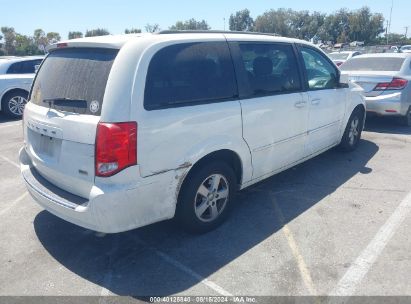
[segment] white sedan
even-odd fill
[[[45,56],[31,56],[29,57],[0,57],[0,110],[5,114],[13,118],[18,118],[22,116],[24,107],[27,102],[28,95],[35,75],[36,66],[40,65]]]
[[[340,66],[344,63],[351,58],[356,56],[361,55],[361,53],[357,51],[343,51],[341,52],[333,52],[328,54],[328,55],[333,62],[339,67]]]

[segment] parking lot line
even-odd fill
[[[0,155],[0,158],[12,165],[17,168],[20,169],[20,165],[15,162],[4,156]]]
[[[284,216],[280,208],[276,202],[274,198],[273,192],[272,191],[270,197],[274,207],[277,216],[282,226],[282,231],[283,231],[293,255],[297,262],[300,273],[306,287],[311,295],[317,295],[317,291],[314,284],[311,276],[303,257],[300,252],[299,248],[295,239],[291,231],[288,226],[285,222]]]
[[[3,208],[0,210],[0,216],[4,214],[8,211],[13,207],[27,196],[28,192],[25,191],[25,192],[16,199],[9,204],[5,207],[1,207]]]
[[[156,248],[151,246],[139,238],[133,237],[135,241],[141,244],[164,260],[178,269],[192,277],[213,290],[219,294],[223,296],[232,297],[233,295],[215,283],[203,277],[199,274],[185,265],[175,259],[169,255],[161,251]]]
[[[347,271],[345,274],[331,293],[331,295],[346,296],[352,296],[356,290],[356,289],[366,275],[385,247],[406,217],[408,216],[411,211],[411,192],[409,192],[382,227],[379,230],[373,239],[363,251]]]

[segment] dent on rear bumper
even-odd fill
[[[36,202],[53,214],[67,221],[85,228],[106,233],[114,233],[121,232],[133,229],[163,220],[171,218],[174,216],[177,197],[176,193],[179,186],[181,172],[170,171],[152,177],[142,178],[130,189],[125,188],[120,185],[118,187],[112,186],[104,188],[94,185],[91,191],[89,198],[83,203],[72,206],[56,203],[56,199],[53,194],[49,195],[45,195],[30,183],[26,178],[24,179],[29,192]],[[23,147],[20,151],[20,161],[22,173],[31,174],[26,171],[32,169],[30,159]]]

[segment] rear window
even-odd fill
[[[343,71],[399,71],[401,68],[405,59],[406,58],[384,57],[371,57],[367,58],[353,58],[343,64],[340,68]]]
[[[114,60],[119,50],[112,49],[94,48],[69,48],[54,50],[44,61],[40,69],[33,85],[30,101],[38,105],[52,108],[63,111],[81,114],[100,115],[106,86],[109,74]]]

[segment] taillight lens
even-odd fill
[[[336,63],[337,67],[339,67],[344,63],[342,62],[338,62]]]
[[[392,78],[394,79],[390,82],[377,83],[379,84],[373,89],[377,91],[386,90],[399,90],[403,89],[407,86],[408,82],[408,80],[400,78]]]
[[[97,128],[95,160],[95,172],[96,176],[105,177],[114,175],[125,168],[137,164],[137,122],[123,122],[121,123],[99,123]]]

